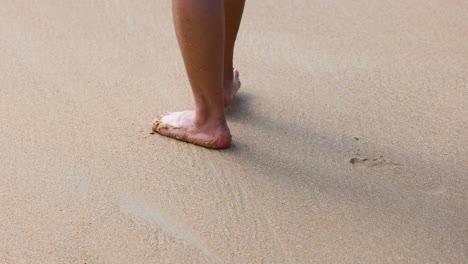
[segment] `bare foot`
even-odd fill
[[[239,72],[237,69],[233,69],[233,78],[232,82],[228,83],[224,88],[224,106],[226,107],[230,106],[235,96],[241,85],[241,83],[239,77]]]
[[[158,133],[164,136],[170,137],[190,143],[209,148],[220,149],[229,147],[231,144],[231,135],[225,120],[223,121],[208,121],[201,124],[196,124],[195,119],[195,111],[184,111],[182,112],[170,112],[162,115],[158,115],[153,122],[152,129],[152,133]]]

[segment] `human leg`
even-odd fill
[[[239,78],[239,72],[235,69],[233,69],[233,63],[234,47],[240,25],[243,12],[245,4],[245,0],[224,0],[225,28],[224,60],[224,105],[229,106],[241,84]]]
[[[167,113],[156,118],[153,125],[153,131],[164,135],[207,147],[216,148],[224,148],[229,146],[231,142],[231,135],[224,114],[223,90],[224,46],[225,29],[224,24],[224,5],[223,0],[173,0],[173,14],[175,30],[187,73],[194,97],[195,105],[195,111],[190,111]]]

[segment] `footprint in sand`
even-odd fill
[[[367,167],[374,167],[390,165],[391,166],[396,166],[401,165],[389,159],[385,158],[381,155],[377,157],[370,156],[362,157],[360,148],[357,148],[354,152],[355,157],[354,157],[350,159],[350,163],[354,165],[361,165]],[[354,140],[359,141],[363,141],[358,137],[354,137]]]
[[[372,158],[364,157],[366,158],[359,157],[355,157],[350,159],[350,163],[354,165],[363,165],[367,167],[372,167],[389,165],[398,166],[399,164],[391,160],[383,158],[383,156],[379,156],[378,158]]]

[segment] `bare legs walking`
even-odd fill
[[[239,72],[233,68],[233,60],[234,46],[241,19],[245,1],[227,0],[172,0],[175,31],[194,98],[195,109],[191,111],[172,112],[157,116],[152,127],[153,131],[165,136],[171,137],[202,146],[213,148],[225,148],[231,145],[231,136],[224,113],[224,107],[230,105],[237,91],[240,87]]]

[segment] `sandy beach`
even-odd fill
[[[232,147],[225,150],[211,150],[149,133],[154,116],[168,110],[184,110],[193,108],[192,98],[173,28],[170,1],[116,1],[1,0],[0,9],[0,263],[468,263],[468,19],[468,2],[459,0],[332,1],[318,0],[267,1],[248,0],[237,43],[235,65],[240,70],[242,85],[234,104],[225,111],[234,140]]]

